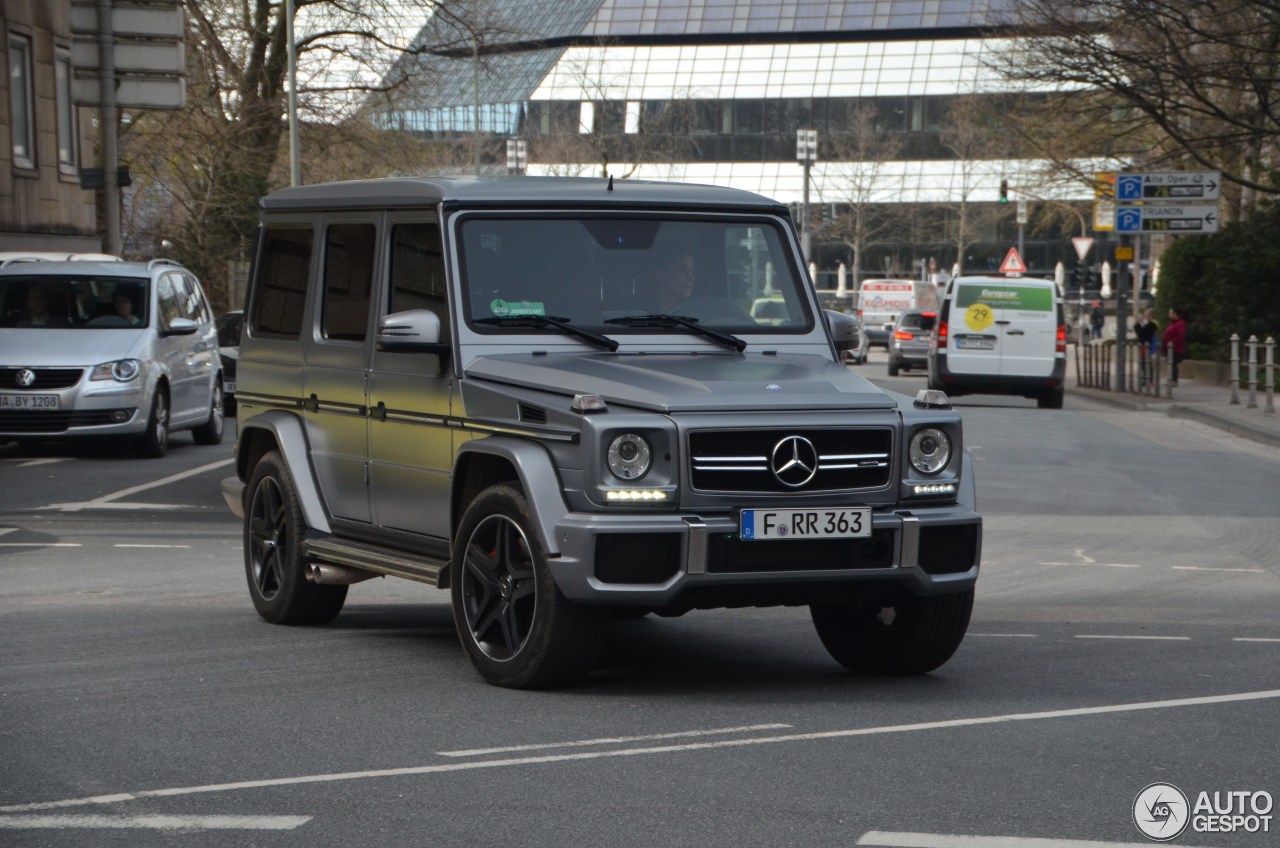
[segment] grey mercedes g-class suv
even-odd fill
[[[979,566],[981,523],[959,417],[940,391],[923,391],[914,399],[878,390],[839,361],[848,317],[820,310],[786,207],[754,194],[714,187],[600,179],[440,177],[359,181],[283,189],[265,197],[239,361],[237,475],[222,483],[227,502],[244,520],[245,568],[252,601],[263,619],[284,624],[325,623],[339,614],[351,583],[389,574],[449,589],[460,643],[483,678],[502,686],[537,687],[562,683],[590,670],[610,617],[746,606],[807,605],[821,640],[835,660],[857,673],[897,674],[929,672],[950,658],[966,633]],[[750,305],[762,297],[781,303],[764,322],[751,318]]]

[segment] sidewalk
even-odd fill
[[[1248,409],[1248,387],[1241,387],[1239,391],[1239,405],[1230,404],[1231,387],[1211,385],[1190,380],[1182,380],[1172,389],[1173,399],[1086,388],[1075,385],[1076,379],[1069,366],[1066,390],[1068,394],[1086,398],[1119,408],[1137,411],[1162,411],[1169,416],[1194,420],[1261,443],[1280,448],[1280,412],[1269,414],[1262,412],[1266,402],[1265,392],[1258,390],[1256,398],[1258,408]],[[1280,397],[1276,398],[1276,406],[1280,410]],[[1162,384],[1161,393],[1166,392]]]

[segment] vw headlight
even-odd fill
[[[105,363],[95,366],[90,377],[92,381],[115,380],[119,382],[128,382],[137,378],[141,371],[141,363],[134,359],[124,359],[113,362]]]
[[[640,435],[628,433],[615,437],[608,448],[608,464],[611,471],[616,477],[625,480],[634,480],[643,476],[649,469],[651,461],[651,449],[646,440]]]
[[[910,442],[909,451],[910,462],[916,471],[928,475],[936,474],[947,466],[951,455],[951,446],[950,439],[942,430],[934,428],[926,428],[915,433]]]

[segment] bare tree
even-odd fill
[[[838,211],[826,230],[826,234],[846,244],[852,252],[853,285],[856,290],[860,282],[864,248],[870,243],[892,231],[899,223],[891,211],[896,198],[884,185],[886,164],[899,158],[904,145],[900,134],[884,133],[877,124],[876,109],[863,103],[853,111],[845,125],[832,131],[824,159],[818,166],[821,202],[836,204]]]
[[[1000,124],[1008,107],[996,96],[966,95],[953,102],[940,128],[939,141],[955,155],[951,185],[953,196],[942,205],[949,213],[948,217],[952,228],[948,236],[956,250],[956,265],[964,273],[967,249],[977,231],[990,224],[1005,211],[988,204],[975,204],[974,195],[984,186],[990,187],[992,181],[1000,179],[999,166],[1010,159],[1014,148],[1014,141]]]
[[[1013,0],[1013,16],[1026,27],[1019,52],[1009,54],[999,68],[1007,77],[1022,83],[1059,90],[1093,92],[1107,96],[1066,97],[1057,102],[1096,127],[1108,127],[1122,152],[1141,165],[1192,166],[1222,170],[1225,180],[1239,187],[1229,201],[1237,214],[1247,215],[1259,195],[1280,195],[1276,139],[1280,139],[1280,6],[1272,0],[1205,0],[1191,4],[1182,0]]]

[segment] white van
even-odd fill
[[[946,288],[929,355],[929,385],[952,395],[975,393],[1020,395],[1036,399],[1041,408],[1061,409],[1063,403],[1066,362],[1066,328],[1062,296],[1053,280],[997,277],[962,277],[952,280]]]
[[[887,350],[896,318],[903,311],[913,309],[936,309],[938,301],[936,284],[921,281],[876,279],[863,281],[859,291],[857,309],[870,345],[884,346]]]

